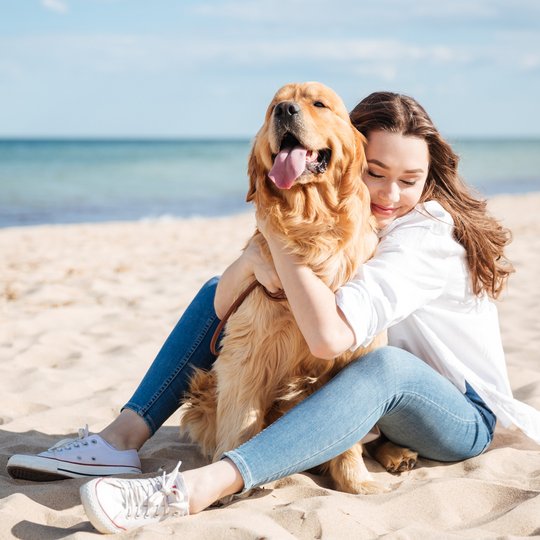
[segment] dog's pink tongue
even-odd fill
[[[281,189],[290,189],[295,180],[305,171],[307,150],[300,146],[284,149],[279,152],[276,157],[272,168],[268,174],[269,178]]]

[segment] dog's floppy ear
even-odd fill
[[[256,189],[257,180],[261,173],[262,167],[257,157],[256,146],[256,140],[252,147],[248,163],[248,170],[249,188],[246,197],[246,202],[250,202],[254,200]]]
[[[357,161],[360,168],[360,172],[363,173],[367,165],[365,154],[365,149],[367,144],[367,140],[364,135],[359,132],[356,128],[354,128],[355,136],[355,161]]]
[[[351,126],[353,137],[349,144],[344,147],[344,152],[348,160],[349,164],[342,177],[339,186],[339,197],[341,201],[345,202],[352,196],[358,192],[362,185],[362,175],[366,167],[365,146],[367,142],[364,136],[355,128]]]

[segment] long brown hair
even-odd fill
[[[515,270],[504,254],[504,249],[511,239],[510,231],[503,226],[486,211],[486,200],[474,195],[471,190],[461,179],[457,171],[459,158],[437,130],[426,111],[411,97],[390,92],[374,92],[364,99],[350,112],[350,119],[357,129],[367,137],[371,131],[380,130],[421,138],[426,141],[429,150],[430,162],[426,184],[420,202],[436,200],[449,212],[454,221],[454,238],[465,248],[472,282],[473,291],[477,296],[484,291],[495,299],[499,296],[509,275]]]

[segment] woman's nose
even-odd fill
[[[390,182],[383,186],[379,195],[383,199],[389,202],[395,203],[399,201],[400,194],[399,191],[399,187],[396,182]]]

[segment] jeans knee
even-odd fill
[[[219,276],[213,277],[203,284],[184,313],[184,316],[189,313],[193,316],[202,317],[206,319],[209,317],[216,317],[214,308],[214,304],[217,286],[219,281]]]
[[[377,349],[358,359],[358,362],[363,363],[373,369],[380,381],[387,384],[393,381],[395,382],[398,380],[402,383],[408,380],[416,380],[419,376],[419,372],[427,367],[425,363],[407,351],[393,346],[386,346]]]
[[[197,294],[197,298],[201,299],[205,299],[213,304],[216,292],[217,286],[220,278],[219,276],[215,276],[205,282]]]
[[[363,357],[364,361],[369,360],[381,368],[387,369],[391,371],[394,371],[402,367],[405,361],[404,356],[411,354],[402,349],[392,346],[384,346],[369,353]]]
[[[208,290],[213,290],[215,293],[215,290],[219,281],[220,277],[221,276],[215,276],[211,278],[206,282],[205,282],[201,288],[201,291]]]

